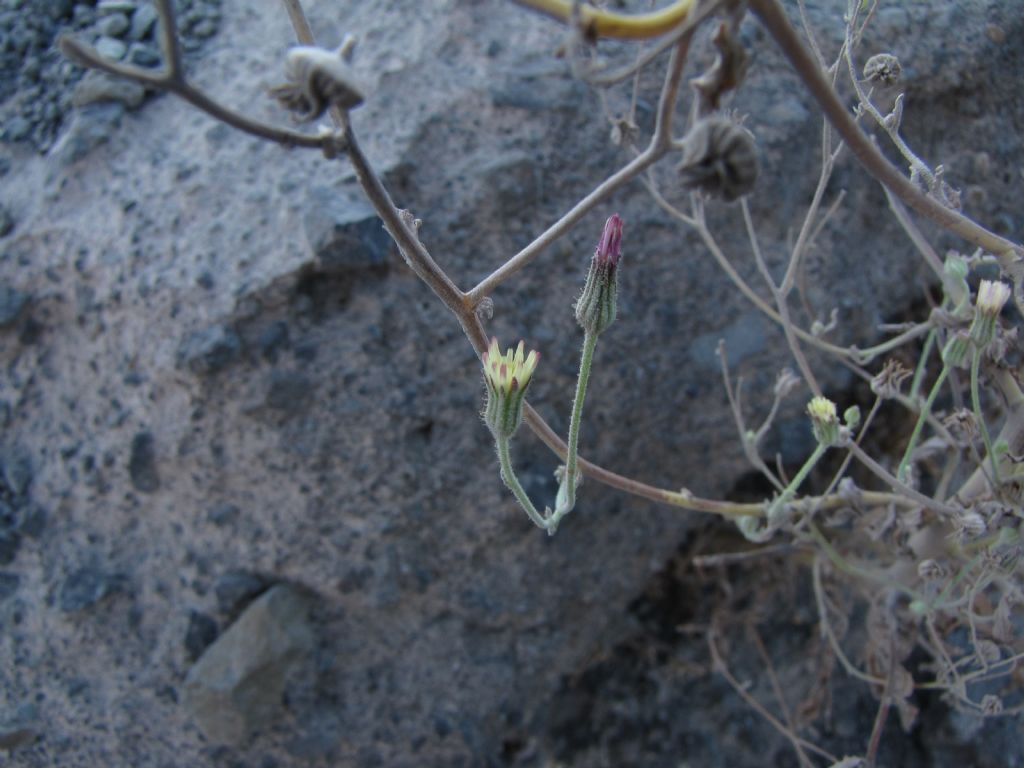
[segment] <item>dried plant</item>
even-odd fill
[[[288,55],[285,85],[274,89],[275,96],[306,121],[329,111],[335,127],[310,133],[269,125],[231,111],[191,85],[182,67],[171,0],[157,0],[165,68],[156,72],[111,62],[71,38],[60,42],[65,54],[80,63],[175,93],[215,119],[283,146],[310,148],[351,162],[361,185],[409,267],[449,309],[482,360],[488,397],[484,418],[495,439],[502,478],[536,525],[552,535],[576,504],[580,477],[677,508],[729,518],[756,547],[743,557],[783,551],[806,556],[828,662],[870,685],[881,703],[863,755],[838,760],[799,734],[805,721],[784,707],[780,720],[736,684],[737,690],[789,738],[800,763],[872,764],[889,712],[897,711],[905,728],[914,721],[914,691],[940,689],[953,704],[988,717],[1024,711],[1020,687],[1024,642],[1017,630],[1024,591],[1021,578],[1024,477],[1024,395],[1008,353],[1018,347],[1017,330],[1006,325],[1010,298],[1024,312],[1024,249],[961,213],[956,191],[910,147],[900,131],[905,104],[901,93],[886,115],[874,104],[872,86],[898,88],[901,65],[889,52],[874,53],[859,67],[861,40],[879,1],[848,0],[843,45],[832,63],[826,62],[802,11],[803,38],[775,0],[679,0],[656,12],[631,17],[570,0],[517,0],[568,26],[575,72],[597,88],[624,81],[643,68],[665,66],[653,130],[644,147],[632,114],[614,116],[615,140],[634,156],[531,242],[475,286],[463,290],[439,267],[419,239],[413,215],[397,208],[361,147],[346,113],[371,97],[353,83],[344,61],[352,46],[336,52],[317,48],[298,0],[283,0],[301,46]],[[591,464],[578,455],[585,393],[597,341],[614,320],[621,252],[630,235],[617,215],[608,219],[575,311],[585,336],[568,437],[563,443],[524,398],[531,378],[544,373],[536,351],[502,350],[484,331],[489,295],[634,178],[645,183],[653,203],[700,239],[739,292],[783,331],[797,373],[781,372],[771,407],[759,427],[749,428],[741,397],[741,380],[732,381],[724,348],[720,348],[724,383],[746,457],[775,491],[761,503],[741,503],[656,487]],[[942,288],[942,299],[928,316],[897,330],[887,341],[865,348],[836,346],[826,339],[837,318],[801,328],[792,307],[811,243],[842,198],[826,207],[826,190],[838,156],[846,150],[882,185],[897,221]],[[780,281],[766,266],[747,201],[758,174],[756,115],[749,129],[721,110],[749,70],[737,28],[748,11],[760,22],[823,111],[822,168]],[[761,454],[761,445],[783,401],[805,386],[809,392],[808,423],[817,445],[792,478]],[[508,446],[521,420],[563,461],[555,501],[540,512],[515,478]],[[716,196],[736,200],[769,300],[739,274],[707,223],[706,210]],[[842,411],[823,391],[806,352],[809,348],[850,369],[870,385],[876,400],[865,415],[853,406]],[[712,42],[717,61],[693,82],[689,126],[675,125],[684,69],[697,28],[712,18],[719,19]],[[865,450],[883,402],[906,410],[913,426],[891,457]],[[610,37],[638,41],[637,64],[621,72],[592,67],[585,50]],[[942,262],[910,216],[911,210],[963,239],[973,255],[950,254]],[[664,190],[649,170],[665,159],[678,165],[677,191]],[[883,133],[910,168],[906,173],[884,159],[868,129]],[[714,664],[732,682],[714,625],[707,637]],[[828,455],[837,458],[831,478],[815,490],[808,485]],[[852,114],[836,92],[840,78],[848,80],[859,104]],[[852,632],[849,617],[857,604],[867,611],[863,631]],[[871,477],[869,487],[857,487],[849,473],[857,464]],[[991,276],[973,288],[969,276],[981,266]],[[912,370],[891,356],[917,356]],[[910,664],[913,651],[923,651],[929,662]],[[942,411],[948,401],[968,404],[953,413]],[[858,650],[846,645],[859,636]]]

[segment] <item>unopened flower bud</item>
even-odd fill
[[[978,289],[976,301],[976,312],[970,331],[970,339],[978,348],[984,348],[994,339],[995,335],[997,318],[1010,297],[1011,293],[1010,287],[1001,281],[994,281],[982,280]]]
[[[807,411],[811,419],[814,435],[819,444],[828,448],[839,444],[840,440],[839,424],[837,414],[836,405],[827,398],[819,396],[812,399],[808,405]]]
[[[970,347],[970,337],[965,333],[961,331],[957,331],[951,337],[942,351],[942,357],[943,361],[947,366],[963,368],[967,366],[968,354]]]
[[[520,341],[516,350],[510,348],[502,355],[496,338],[492,338],[489,348],[482,357],[487,389],[487,402],[483,417],[486,423],[496,438],[507,438],[512,436],[522,421],[522,407],[527,387],[539,360],[539,353],[535,350],[526,355],[524,342]]]
[[[890,86],[898,82],[902,71],[901,65],[896,56],[888,53],[879,53],[869,58],[865,64],[863,72],[864,78],[872,83]]]
[[[588,334],[600,334],[609,327],[616,318],[617,306],[617,266],[621,256],[621,242],[623,222],[618,214],[614,214],[606,221],[601,238],[594,254],[583,291],[575,305],[575,312],[578,322]]]

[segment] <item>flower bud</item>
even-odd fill
[[[965,368],[967,365],[968,354],[970,347],[970,337],[962,331],[958,331],[953,334],[942,351],[942,358],[944,363],[948,366]]]
[[[970,339],[978,348],[983,348],[992,342],[995,336],[997,318],[1010,297],[1011,293],[1010,287],[1001,281],[994,281],[982,280],[978,289],[976,300],[976,313],[970,331]]]
[[[496,438],[508,438],[512,436],[522,421],[522,407],[527,387],[539,360],[539,353],[535,350],[526,355],[524,342],[520,341],[516,349],[509,348],[505,354],[501,354],[496,337],[492,339],[489,347],[482,357],[487,391],[487,402],[483,416],[485,422]]]
[[[600,334],[610,326],[615,319],[617,310],[617,266],[621,256],[621,242],[623,222],[618,214],[614,214],[606,221],[601,238],[594,254],[583,291],[575,305],[575,312],[578,322],[588,334]]]
[[[819,444],[828,448],[839,444],[840,440],[839,423],[835,404],[827,398],[819,396],[813,398],[808,405],[807,410],[811,419],[814,435]]]

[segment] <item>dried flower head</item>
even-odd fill
[[[864,78],[872,83],[887,86],[893,85],[899,81],[902,71],[900,63],[896,56],[888,53],[879,53],[870,57],[865,64],[863,72]]]
[[[730,202],[750,192],[759,174],[759,163],[754,137],[749,131],[725,117],[713,116],[699,121],[686,137],[682,161],[678,167],[684,186],[694,189],[699,189],[712,196],[719,196]]]
[[[521,340],[514,351],[511,347],[502,355],[496,338],[492,338],[488,349],[482,356],[488,398],[483,418],[496,437],[511,437],[522,421],[522,407],[527,387],[539,361],[539,353],[535,350],[525,353],[525,344]]]
[[[336,106],[344,110],[352,109],[362,104],[364,99],[361,89],[357,86],[348,66],[343,60],[341,51],[332,51],[312,46],[297,46],[288,51],[285,64],[285,75],[288,83],[271,88],[271,93],[287,109],[295,113],[298,120],[304,122],[319,118],[328,108]]]
[[[944,577],[944,571],[940,564],[933,559],[925,559],[918,564],[917,571],[920,578],[925,581],[934,581]]]
[[[872,379],[870,386],[875,395],[882,399],[891,399],[896,397],[900,394],[902,382],[911,376],[913,372],[896,359],[891,358],[886,361],[881,372]]]
[[[986,347],[994,339],[996,332],[996,322],[999,315],[1011,295],[1011,290],[1008,285],[1000,281],[994,281],[982,280],[979,286],[976,299],[976,312],[970,331],[971,341],[980,348]]]
[[[614,214],[607,219],[593,257],[584,288],[575,305],[576,319],[588,334],[600,334],[610,326],[615,319],[617,311],[617,267],[621,257],[621,241],[624,222],[618,214]]]

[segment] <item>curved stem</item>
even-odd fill
[[[538,512],[520,483],[513,469],[510,457],[509,446],[510,439],[506,437],[495,437],[501,472],[501,478],[535,525],[548,531],[548,526],[543,516]]]
[[[588,36],[625,39],[642,39],[656,37],[667,32],[686,19],[694,4],[694,0],[679,0],[660,10],[647,13],[632,15],[622,14],[599,9],[586,3],[579,6],[579,21],[584,33]],[[574,3],[569,0],[513,0],[519,4],[530,8],[563,22],[567,23],[572,19]]]

